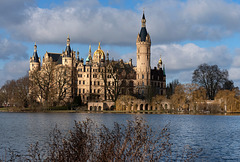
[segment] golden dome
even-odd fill
[[[105,60],[105,54],[103,50],[101,50],[100,43],[99,41],[99,45],[98,48],[94,53],[93,57],[97,59],[99,59],[104,58]]]
[[[162,64],[162,59],[161,56],[158,63],[161,64]]]

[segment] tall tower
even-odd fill
[[[40,58],[38,57],[37,50],[37,46],[35,42],[33,55],[34,56],[30,57],[30,71],[36,70],[40,70]]]
[[[142,24],[140,32],[137,37],[136,44],[137,50],[136,55],[137,53],[137,70],[136,75],[137,73],[136,80],[136,85],[138,88],[138,93],[144,95],[146,94],[146,89],[151,86],[150,79],[151,69],[150,62],[151,50],[150,52],[151,42],[150,36],[147,32],[146,25],[146,21],[144,12],[143,11],[142,21],[141,19]]]

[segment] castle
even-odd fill
[[[146,28],[146,21],[144,12],[143,12],[141,29],[137,36],[136,45],[136,50],[137,64],[135,67],[132,63],[132,59],[129,59],[129,62],[125,62],[121,59],[117,61],[113,60],[109,60],[109,52],[106,53],[101,49],[100,42],[97,49],[92,55],[91,46],[89,48],[89,53],[84,64],[84,59],[79,59],[79,52],[73,51],[70,46],[70,39],[68,35],[66,49],[61,53],[54,53],[46,52],[42,61],[42,65],[37,53],[37,46],[35,42],[33,57],[30,57],[30,64],[29,79],[33,82],[30,88],[30,94],[37,90],[41,90],[41,97],[38,93],[38,101],[42,101],[47,99],[54,100],[61,99],[67,101],[71,100],[77,96],[81,97],[82,102],[87,103],[91,101],[98,101],[98,102],[110,100],[115,101],[119,95],[134,95],[140,98],[145,98],[149,96],[160,95],[166,95],[166,78],[165,69],[161,57],[160,58],[156,68],[151,69],[151,40]],[[49,77],[50,82],[47,86],[51,85],[52,91],[51,89],[52,96],[50,95],[50,91],[44,96],[46,87],[39,85],[45,83],[46,77]],[[50,72],[49,67],[54,66],[54,70]],[[35,79],[40,76],[43,76],[39,79]]]

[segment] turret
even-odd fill
[[[33,56],[31,57],[30,58],[30,69],[31,71],[37,69],[35,70],[40,70],[40,58],[38,57],[37,50],[37,46],[35,41]]]
[[[73,65],[72,62],[73,64],[73,57],[72,59],[73,55],[73,51],[71,50],[70,43],[70,38],[68,34],[67,41],[67,45],[64,53],[63,54],[62,64],[65,65],[69,66],[70,67],[74,66]]]

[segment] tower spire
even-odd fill
[[[143,14],[141,22],[142,22],[142,27],[146,27],[146,21],[144,12],[144,8],[143,10]]]
[[[70,40],[69,34],[68,33],[67,42],[67,48],[66,46],[67,57],[71,57],[71,53]]]
[[[89,45],[89,53],[87,59],[86,57],[86,62],[88,62],[92,60],[91,53],[91,45]]]
[[[89,45],[89,55],[91,55],[91,45]]]
[[[143,11],[143,15],[141,21],[142,25],[141,26],[140,35],[139,33],[140,40],[141,42],[145,42],[147,40],[148,41],[146,37],[148,36],[147,30],[146,27],[146,22],[144,10]]]
[[[34,49],[33,56],[34,60],[33,58],[34,62],[39,62],[39,58],[37,52],[37,46],[35,41]]]

